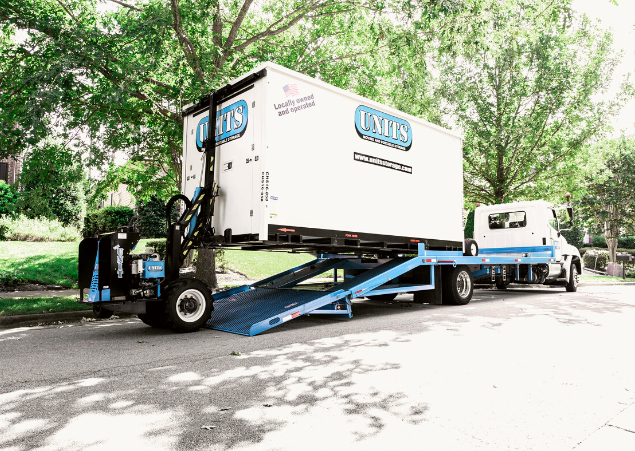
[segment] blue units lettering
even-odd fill
[[[222,109],[216,113],[215,134],[214,132],[216,146],[226,143],[239,138],[245,133],[248,120],[248,108],[247,104],[243,99]],[[200,151],[203,147],[203,141],[208,137],[209,121],[209,115],[200,120],[195,131],[196,135],[196,145]]]
[[[407,121],[363,105],[359,105],[355,112],[355,125],[357,133],[362,139],[395,148],[406,151],[409,150],[412,144],[412,129],[410,125]]]

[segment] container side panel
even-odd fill
[[[398,113],[392,109],[345,95],[320,83],[311,83],[303,77],[295,77],[287,72],[268,70],[266,116],[266,167],[269,174],[269,197],[265,205],[265,215],[270,224],[344,231],[353,238],[358,233],[427,238],[462,242],[462,181],[461,138]]]

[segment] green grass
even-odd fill
[[[91,307],[79,304],[78,303],[75,296],[64,296],[62,297],[19,298],[7,299],[0,299],[0,316],[57,312],[79,310],[87,310],[92,311]]]
[[[24,279],[30,282],[37,282],[49,284],[55,284],[71,288],[77,287],[78,271],[78,242],[38,242],[4,241],[0,243],[0,267],[4,270],[16,272]]]
[[[313,255],[301,253],[271,252],[245,251],[235,250],[225,250],[225,259],[229,269],[243,273],[253,280],[260,280],[300,265],[315,259]],[[333,272],[332,270],[318,276],[321,277],[333,277]]]
[[[78,242],[37,242],[8,241],[0,243],[0,269],[16,273],[24,280],[34,283],[56,284],[69,288],[77,288],[78,268]],[[242,273],[255,280],[259,280],[303,264],[314,259],[311,254],[278,252],[263,252],[232,250],[226,250],[225,257],[228,268]],[[151,239],[143,239],[139,243],[135,249],[142,250]],[[333,277],[333,271],[328,271],[318,277]]]

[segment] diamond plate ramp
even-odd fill
[[[235,294],[215,302],[211,317],[205,326],[209,328],[239,334],[252,336],[327,304],[335,301],[344,295],[342,291],[330,292],[285,289],[255,288]]]

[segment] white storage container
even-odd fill
[[[462,137],[456,133],[272,63],[266,63],[249,73],[267,73],[250,86],[220,102],[216,124],[216,179],[220,187],[213,222],[217,235],[231,228],[234,242],[284,245],[286,241],[307,246],[311,243],[330,243],[338,246],[405,247],[416,249],[417,242],[425,242],[432,248],[461,247],[463,239],[462,220]],[[198,151],[208,132],[208,102],[202,102],[184,109],[183,193],[191,198],[196,188],[204,183],[204,153]]]

